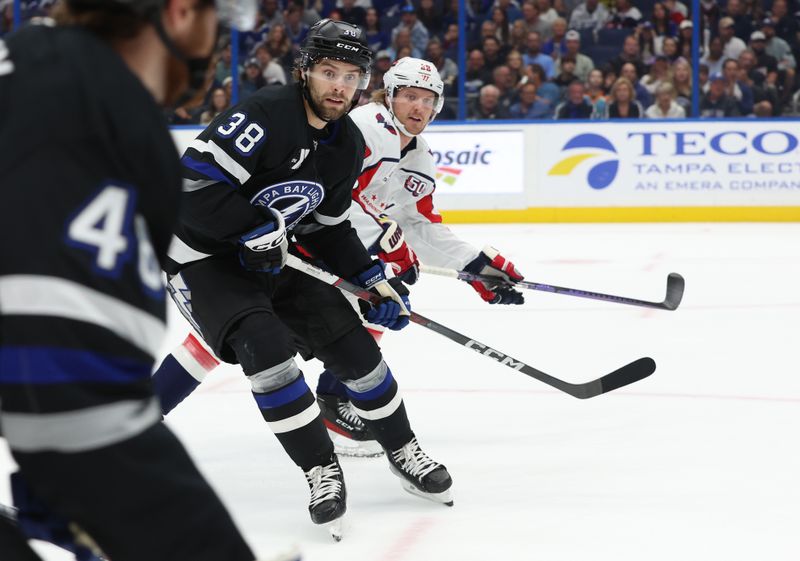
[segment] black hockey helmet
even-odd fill
[[[301,56],[300,67],[305,70],[323,58],[338,60],[352,64],[360,68],[365,76],[369,75],[372,62],[372,53],[368,46],[364,32],[357,26],[346,22],[323,19],[312,25],[300,50]]]

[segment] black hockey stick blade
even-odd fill
[[[574,397],[581,399],[591,398],[628,385],[647,377],[655,371],[656,365],[653,359],[645,357],[637,360],[593,381],[575,384],[563,381],[514,358],[425,317],[415,312],[411,312],[410,321],[436,332],[465,347],[473,350],[512,369],[517,370]],[[316,266],[290,254],[286,265],[324,282],[372,303],[376,303],[381,299],[378,295],[351,283]]]
[[[552,285],[524,280],[517,283],[511,283],[501,278],[488,275],[477,274],[464,271],[421,265],[421,272],[454,278],[469,282],[476,281],[528,289],[608,302],[673,311],[677,308],[682,300],[685,282],[682,276],[677,273],[669,273],[667,280],[667,291],[665,300],[660,302],[654,302],[627,297]]]

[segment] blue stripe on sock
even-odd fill
[[[255,399],[260,409],[266,409],[280,407],[298,399],[302,396],[310,391],[303,377],[301,375],[297,380],[279,390],[268,393],[253,393]]]
[[[337,379],[331,371],[326,369],[319,375],[316,393],[318,394],[335,395],[347,399],[347,389],[345,385]]]
[[[210,179],[227,183],[232,186],[234,186],[229,178],[218,168],[210,163],[199,161],[185,155],[181,160],[182,165],[207,177]]]
[[[166,415],[168,413],[191,393],[196,389],[199,383],[171,354],[167,356],[153,375],[152,378],[154,389],[161,403],[162,413]]]
[[[355,400],[364,401],[375,399],[380,397],[388,391],[394,379],[390,370],[387,367],[387,373],[385,378],[379,385],[372,389],[365,392],[357,392],[348,387],[347,392],[350,397]]]
[[[0,384],[52,384],[82,382],[116,383],[120,384],[137,382],[150,376],[152,364],[122,357],[117,357],[89,351],[51,347],[33,347],[1,346],[0,351]]]

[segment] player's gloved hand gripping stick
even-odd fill
[[[410,321],[436,332],[461,345],[474,350],[502,364],[543,382],[563,392],[581,399],[591,398],[638,381],[650,375],[655,371],[656,365],[652,358],[641,358],[593,381],[575,384],[558,379],[486,345],[470,338],[414,312],[410,312]],[[349,282],[342,278],[327,272],[290,254],[287,261],[287,266],[303,272],[319,280],[356,296],[375,305],[381,303],[381,297],[373,292]]]

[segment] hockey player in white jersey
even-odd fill
[[[442,222],[433,202],[435,186],[435,164],[426,142],[420,135],[444,105],[442,82],[434,64],[420,59],[406,57],[396,62],[384,76],[384,89],[375,92],[370,103],[353,110],[350,114],[364,137],[366,148],[363,169],[353,193],[350,219],[365,247],[391,267],[394,274],[410,285],[417,281],[420,259],[428,264],[497,276],[512,282],[524,279],[513,264],[492,247],[479,250],[455,236]],[[320,377],[317,389],[317,399],[338,453],[352,455],[379,455],[382,450],[352,407],[343,386],[326,370]],[[164,360],[155,377],[156,387],[165,413],[171,410],[199,384],[219,363],[193,334]],[[523,304],[523,294],[505,285],[493,286],[475,282],[471,285],[485,301],[491,304]],[[382,333],[380,326],[369,325],[370,332],[379,340]]]

